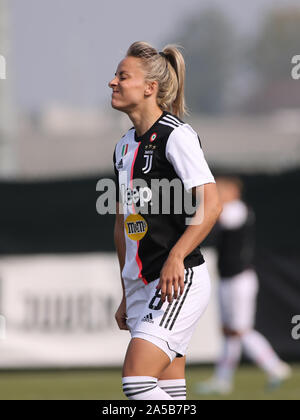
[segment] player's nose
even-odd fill
[[[115,77],[109,82],[108,86],[111,88],[115,87],[116,85],[117,87],[117,77]]]

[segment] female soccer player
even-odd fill
[[[117,144],[114,153],[114,163],[117,185],[117,210],[114,237],[120,265],[123,291],[123,298],[115,316],[120,329],[130,331],[131,338],[124,361],[122,382],[125,395],[132,400],[156,400],[185,399],[186,394],[185,377],[185,355],[188,344],[197,323],[207,306],[210,294],[210,282],[207,270],[199,245],[211,230],[221,211],[221,207],[214,179],[205,160],[199,138],[191,127],[178,118],[185,113],[184,87],[185,67],[183,56],[175,46],[166,46],[161,53],[145,42],[136,42],[130,46],[126,56],[119,64],[115,76],[108,86],[112,89],[112,107],[127,114],[134,125]],[[188,212],[185,207],[187,195],[199,204],[195,212]],[[187,214],[194,215],[188,221]],[[203,198],[200,204],[201,191]]]

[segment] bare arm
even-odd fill
[[[117,201],[117,212],[115,220],[114,231],[114,240],[115,246],[117,253],[119,262],[121,278],[122,287],[123,291],[123,296],[124,294],[124,283],[122,277],[122,271],[125,264],[125,256],[126,250],[124,232],[124,215],[120,213],[121,204]]]
[[[162,269],[160,274],[160,281],[157,288],[161,290],[161,298],[163,303],[168,295],[168,302],[172,301],[173,295],[172,288],[174,288],[174,298],[177,298],[178,294],[178,287],[180,287],[181,294],[183,293],[184,285],[184,258],[188,255],[204,240],[209,233],[216,222],[222,210],[216,185],[213,183],[202,186],[193,188],[193,194],[199,194],[204,187],[204,214],[202,214],[201,205],[198,209],[192,220],[197,221],[202,217],[202,223],[188,226],[183,234],[179,239],[170,252],[169,256]]]
[[[222,207],[219,200],[216,184],[211,183],[204,185],[204,195],[203,193],[204,202],[204,213],[202,216],[200,207],[193,219],[194,221],[197,217],[203,220],[201,224],[192,225],[188,226],[184,233],[172,249],[170,255],[184,259],[188,255],[206,238],[216,222],[222,210]],[[196,195],[198,190],[199,192],[202,187],[195,187],[193,190],[193,195]]]
[[[115,315],[116,320],[120,329],[124,330],[128,330],[126,322],[126,304],[125,289],[124,282],[122,276],[122,271],[125,264],[126,247],[125,243],[124,230],[124,215],[120,211],[122,204],[117,201],[117,212],[115,221],[114,232],[114,241],[118,257],[120,269],[120,273],[123,295],[122,300],[120,305]]]

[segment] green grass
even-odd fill
[[[39,399],[44,400],[62,399],[69,400],[80,400],[84,399],[101,400],[125,399],[121,390],[121,370],[111,369],[113,370],[65,371],[61,371],[45,372],[41,371],[35,372],[0,372],[0,400],[35,400]],[[188,391],[188,399],[202,399],[219,400],[223,399],[238,400],[259,400],[263,399],[272,400],[300,400],[300,365],[293,365],[293,374],[292,378],[282,385],[282,387],[270,393],[265,391],[265,375],[255,368],[250,366],[243,366],[239,368],[236,377],[236,384],[234,392],[228,397],[208,397],[202,398],[193,393],[193,385],[198,381],[206,380],[212,373],[212,368],[202,367],[189,367],[186,374]]]

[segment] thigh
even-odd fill
[[[183,356],[185,355],[190,340],[198,321],[204,312],[208,304],[210,295],[210,281],[206,265],[204,264],[191,268],[185,269],[185,285],[183,294],[177,299],[175,299],[170,303],[166,300],[162,305],[160,293],[156,288],[159,278],[149,287],[149,299],[134,328],[134,333],[142,333],[162,339],[166,342],[170,350]]]
[[[158,378],[163,371],[170,365],[170,360],[167,354],[158,347],[149,341],[138,338],[133,338],[130,342],[127,351],[123,367],[123,377],[130,376],[150,376]]]

